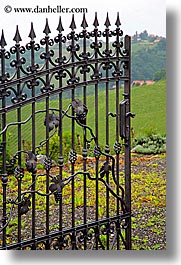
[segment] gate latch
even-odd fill
[[[126,128],[126,118],[130,117],[133,118],[135,117],[135,114],[130,112],[126,112],[126,106],[128,103],[128,99],[125,99],[120,102],[120,137],[123,139],[128,139],[129,133],[129,128]]]

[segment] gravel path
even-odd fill
[[[150,183],[150,189],[152,188],[157,189],[158,195],[157,193],[158,199],[160,195],[160,203],[156,207],[153,200],[153,206],[148,206],[147,202],[143,202],[139,210],[134,208],[134,203],[133,206],[133,212],[132,210],[133,218],[133,228],[132,232],[133,240],[133,249],[156,250],[162,250],[166,249],[166,195],[161,197],[161,190],[166,192],[166,157],[157,155],[153,156],[152,155],[146,156],[137,155],[133,158],[132,165],[132,173],[137,174],[146,172],[148,174],[156,175],[159,180],[155,183]],[[136,163],[138,160],[138,164]]]

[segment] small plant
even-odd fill
[[[51,159],[55,161],[56,163],[58,162],[58,158],[60,153],[60,139],[58,135],[59,134],[55,134],[50,138],[49,143],[49,151]],[[67,162],[69,157],[69,153],[72,149],[72,145],[71,140],[72,138],[70,133],[68,132],[64,132],[62,136],[62,153],[63,151],[64,162]],[[78,145],[78,141],[75,136],[74,144],[76,153],[77,152],[80,152],[80,146]],[[45,154],[46,153],[45,148],[46,147],[43,147],[41,153],[41,154]]]
[[[133,146],[132,152],[134,152],[144,154],[158,154],[166,152],[166,137],[158,134],[159,135],[152,135],[142,136],[137,138],[133,140],[132,146]]]

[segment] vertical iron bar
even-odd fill
[[[116,141],[118,144],[119,140],[119,88],[120,82],[119,84],[119,80],[120,79],[116,80]],[[119,197],[119,154],[117,151],[116,156],[116,174],[117,184],[116,191],[117,189],[117,194]],[[119,50],[117,47],[116,56],[117,58],[116,63],[116,67],[118,73],[120,69],[119,54]],[[121,249],[120,248],[120,239],[118,234],[117,236],[117,250]],[[119,43],[119,27],[117,27],[116,31],[117,33],[116,38],[116,42]],[[119,207],[120,202],[117,198],[117,215],[119,215],[120,207]]]
[[[86,182],[87,178],[85,174],[84,177],[84,209],[84,224],[88,223],[87,222],[87,180]],[[86,54],[86,30],[84,30],[83,47],[83,53]],[[86,86],[87,85],[83,86],[83,101],[85,105],[87,104],[86,99]],[[86,137],[86,131],[85,129],[84,136],[84,142],[83,146],[84,152],[88,153],[87,152]],[[85,173],[87,169],[86,164],[87,156],[83,156],[83,169]],[[88,249],[87,248],[87,240],[85,236],[84,241],[84,250]],[[84,72],[83,77],[83,81],[86,82],[87,76],[86,77],[86,72]]]
[[[126,240],[127,244],[126,248],[131,250],[131,159],[130,132],[130,116],[126,116],[126,130],[125,149],[125,200],[128,211],[130,213],[130,217],[126,219],[127,224],[126,233]],[[130,58],[131,54],[131,39],[127,34],[125,37],[125,50],[128,51],[128,55],[129,59],[128,66],[125,70],[125,75],[130,78],[129,79],[129,80],[124,82],[124,94],[126,95],[126,99],[128,99],[126,106],[126,113],[130,113],[130,82],[131,66],[131,62]]]
[[[7,179],[6,164],[6,130],[3,134],[2,139],[2,179],[3,197],[3,219],[2,226],[5,226],[6,222],[6,192],[8,177]],[[1,76],[3,77],[5,74],[5,50],[3,46],[2,45],[1,54]],[[5,247],[6,245],[6,228],[3,229],[2,243],[2,247]],[[2,115],[2,130],[5,128],[6,124],[6,115],[5,111]],[[6,101],[5,94],[2,99],[2,109],[6,110],[5,109],[6,105]],[[3,84],[6,81],[2,81]]]
[[[62,101],[62,92],[63,94],[62,90],[59,94],[59,133],[58,131],[59,137],[59,179],[60,183],[62,180],[63,162],[63,149],[62,145],[63,141],[62,136],[63,129],[62,116],[62,108],[63,110]],[[61,33],[62,29],[63,31],[62,24],[58,35],[59,42],[59,65],[63,64],[62,63],[62,31]],[[62,200],[62,193],[60,198],[59,205],[59,231],[62,231],[62,227],[63,223],[62,216],[63,211],[62,206],[63,201]],[[62,77],[59,77],[59,87],[62,87]],[[60,249],[62,249],[62,246],[60,246]],[[61,23],[61,20],[60,21]],[[62,234],[61,235],[62,237]]]
[[[108,65],[106,68],[106,149],[106,153],[109,153],[109,118],[108,114],[109,110],[109,83],[108,79],[109,75]],[[106,218],[109,218],[109,191],[110,190],[106,189]],[[109,28],[106,28],[106,51],[109,51]],[[107,232],[107,250],[109,250],[109,229]],[[106,173],[106,180],[109,186],[109,173],[110,172]],[[106,162],[109,163],[109,159],[110,158],[106,157]]]
[[[75,196],[75,186],[74,177],[72,180],[72,228],[76,227],[75,226],[75,198],[74,200]],[[75,143],[74,139],[75,135],[74,131],[75,127],[74,119],[72,119],[72,149],[74,152],[75,148]],[[72,235],[73,239],[72,249],[75,249],[75,234],[74,231]],[[72,102],[75,98],[75,92],[73,88],[72,91]],[[72,165],[71,172],[73,176],[74,173],[74,162],[70,165]],[[74,116],[74,111],[72,108],[72,116]],[[74,69],[72,69],[72,74],[74,71]]]
[[[60,92],[59,97],[59,118],[60,116],[59,124],[59,180],[61,183],[62,179],[63,163],[63,156],[62,139],[62,126],[63,128],[62,119],[62,92]],[[59,204],[59,231],[62,231],[62,227],[63,223],[62,216],[63,212],[62,207],[63,200],[62,202],[62,195],[61,193]],[[60,79],[59,82],[59,86],[62,87],[62,79]]]
[[[100,158],[96,157],[96,191],[96,215],[95,217],[97,222],[99,218],[99,189],[98,191],[99,187],[98,182],[99,159]],[[98,146],[98,80],[97,82],[95,85],[95,123],[96,141],[96,146]],[[99,44],[98,43],[98,29],[96,24],[94,31],[95,31],[95,45]],[[96,250],[98,250],[98,235],[99,227],[97,227],[97,231],[96,242]],[[97,72],[99,71],[98,66],[98,62],[96,62],[95,65],[95,72],[97,75],[97,77],[99,73]],[[98,55],[97,48],[95,50],[95,57],[96,61],[98,59]],[[98,79],[98,77],[96,78]],[[97,17],[97,14],[96,15]]]
[[[49,209],[50,211],[49,202],[49,196],[46,196],[46,233],[48,236],[49,232],[49,218],[50,214]],[[50,171],[49,165],[47,169],[46,167],[46,192],[48,195],[49,191],[49,169]],[[48,31],[45,37],[46,44],[45,45],[45,53],[48,54],[49,52],[49,38],[48,33],[49,33]],[[49,93],[46,98],[46,116],[47,118],[49,114]],[[46,120],[46,139],[50,138],[49,137],[49,129],[48,118]],[[49,140],[47,140],[46,143],[46,157],[49,158]],[[46,74],[46,86],[48,90],[49,88],[50,83],[49,78],[49,74]],[[48,249],[50,248],[50,244],[48,239],[46,242],[46,249]],[[46,68],[48,71],[49,67],[49,62],[47,58],[46,60]],[[48,24],[48,21],[47,22]]]
[[[21,222],[20,207],[20,203],[18,206],[18,242],[21,242]],[[18,124],[18,151],[21,151],[21,140],[22,136],[21,135],[21,125],[22,124]],[[22,178],[20,175],[18,178],[18,202],[22,201],[21,200],[21,184]],[[16,52],[16,59],[18,63],[20,59],[20,45],[18,41],[16,44],[17,51]],[[21,121],[21,107],[18,107],[17,112],[17,121],[20,123]],[[22,160],[21,152],[18,152],[18,165],[21,169],[21,158]],[[17,95],[20,96],[21,92],[21,84],[17,84]],[[17,79],[21,78],[20,77],[20,69],[17,65]]]
[[[75,186],[74,177],[72,180],[72,228],[76,227],[75,226],[75,191]],[[73,153],[75,150],[75,139],[74,141],[75,133],[75,122],[73,118],[72,120],[72,132],[71,130],[72,136],[71,142]],[[72,36],[72,39],[71,44],[74,49],[75,43],[75,33],[74,28],[76,27],[73,27],[71,32]],[[73,251],[76,247],[75,242],[75,233],[73,230],[72,237],[72,247]],[[75,88],[74,84],[72,88],[71,96],[72,102],[75,98]],[[71,170],[72,176],[74,173],[74,163],[75,162],[71,163]],[[72,56],[71,58],[72,64],[75,60],[74,51],[72,51]],[[75,76],[75,69],[73,65],[72,70],[72,78],[76,77]],[[72,107],[72,116],[74,116],[74,110]],[[72,23],[74,20],[74,15],[72,18]]]
[[[35,155],[36,138],[36,136],[35,129],[36,131],[35,118],[35,102],[33,102],[32,105],[32,151]],[[35,193],[32,193],[32,237],[34,240],[36,233],[36,217],[35,213],[36,201],[36,197]],[[35,42],[33,39],[30,41],[31,47],[31,65],[34,66],[35,62],[35,53],[34,46]],[[32,190],[35,190],[36,188],[35,180],[36,176],[36,173],[32,173]],[[35,96],[35,88],[33,84],[32,86],[32,98],[36,97]],[[34,243],[32,246],[32,249],[36,249],[36,247]]]
[[[62,141],[62,132],[63,130],[62,125],[63,127],[62,120],[62,92],[60,92],[59,97],[59,118],[60,116],[59,125],[59,153],[61,161],[58,162],[60,162],[59,173],[59,180],[62,181],[62,176],[63,158]],[[59,206],[59,228],[61,231],[62,227],[62,195],[61,198]],[[62,56],[62,42],[59,42],[59,58],[63,57]],[[62,76],[59,80],[59,87],[62,87]]]

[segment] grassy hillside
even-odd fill
[[[153,85],[145,85],[141,87],[136,87],[132,88],[132,112],[136,112],[136,116],[132,121],[132,126],[135,130],[136,136],[145,135],[151,131],[154,133],[162,134],[166,134],[166,81],[162,80]]]
[[[142,135],[145,135],[150,132],[164,134],[166,133],[166,81],[161,81],[153,85],[138,87],[132,88],[132,97],[131,101],[132,111],[137,115],[132,121],[132,126],[135,132],[135,137]],[[106,100],[105,91],[100,91],[99,96],[99,145],[105,146],[106,129],[105,126],[105,118]],[[45,139],[45,126],[43,125],[44,121],[45,113],[40,113],[36,115],[36,145],[38,145],[41,141]],[[89,95],[87,98],[88,115],[87,116],[87,123],[95,132],[95,110],[94,95]],[[9,126],[8,131],[12,135],[9,141],[9,148],[11,153],[14,153],[17,149],[17,126]],[[31,146],[31,118],[30,121],[24,125],[22,125],[22,138],[27,146]],[[109,120],[110,121],[109,132],[110,145],[113,146],[115,139],[115,118],[110,117]],[[109,111],[115,113],[116,111],[115,105],[116,99],[116,90],[110,90],[109,95]],[[71,133],[71,119],[64,117],[62,130]],[[26,120],[31,114],[31,106],[22,107],[22,120]],[[16,121],[16,112],[14,111],[7,115],[7,121],[8,123]],[[82,128],[76,124],[75,129],[75,135],[80,134],[82,140],[83,139]],[[45,109],[45,101],[36,103],[36,110],[40,110]],[[50,100],[50,108],[58,108],[58,100]],[[63,99],[63,109],[65,110],[71,101],[71,99]],[[120,89],[120,95],[119,102],[122,98],[122,89]],[[94,86],[90,87],[94,90]],[[79,95],[79,99],[82,100],[82,99]],[[80,96],[80,91],[78,91],[78,92]],[[82,88],[80,88],[81,92]]]

